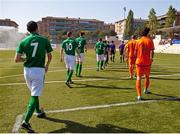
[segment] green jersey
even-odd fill
[[[74,39],[70,38],[69,38],[65,40],[64,40],[61,45],[61,47],[66,51],[64,52],[68,55],[72,55],[75,56],[75,51],[78,46],[78,45]]]
[[[51,53],[49,52],[53,51],[53,50],[50,43],[48,39],[44,37],[39,35],[36,33],[31,33],[30,35],[21,41],[16,50],[17,53],[20,54],[24,54],[26,55],[26,59],[24,63],[24,66],[27,67],[40,67],[44,68],[45,64],[45,59],[46,53]]]
[[[85,38],[81,36],[81,37],[76,38],[76,41],[78,45],[78,49],[80,50],[80,53],[84,53],[84,49],[85,45],[87,45],[86,39]]]
[[[95,44],[96,54],[100,55],[103,54],[104,54],[104,43],[102,42],[98,42]]]

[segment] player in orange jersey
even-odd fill
[[[135,37],[133,34],[132,37],[130,38],[132,38],[126,45],[126,50],[125,48],[126,52],[126,56],[128,59],[128,64],[129,70],[130,78],[133,79],[133,72],[135,64],[136,57],[135,56],[135,48],[137,41],[136,42]]]
[[[138,40],[135,48],[136,64],[136,69],[137,79],[136,84],[137,96],[138,94],[137,100],[142,100],[141,93],[141,79],[143,75],[145,75],[144,88],[144,92],[145,94],[149,94],[151,93],[148,89],[148,88],[150,84],[149,75],[150,75],[151,65],[153,61],[154,51],[154,45],[152,40],[148,37],[147,36],[150,30],[149,28],[145,28],[142,33],[142,37]]]

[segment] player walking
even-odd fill
[[[142,100],[141,93],[141,79],[144,74],[145,76],[144,89],[145,87],[144,93],[147,94],[151,93],[148,89],[150,82],[149,78],[151,67],[152,61],[153,63],[154,50],[154,46],[153,41],[149,38],[147,36],[150,30],[149,28],[145,28],[142,33],[142,37],[139,39],[135,48],[135,54],[137,58],[136,59],[136,69],[137,79],[136,84],[137,96],[138,94],[137,100]]]
[[[112,43],[110,45],[110,59],[113,63],[115,59],[116,47],[114,43],[114,41],[112,41]]]
[[[65,51],[65,55],[64,57],[67,70],[67,80],[65,84],[70,88],[72,87],[69,85],[73,83],[71,78],[72,78],[74,68],[75,64],[75,52],[76,50],[78,55],[80,58],[78,47],[78,45],[74,39],[72,39],[72,32],[68,32],[67,35],[67,39],[63,41],[61,45],[60,56],[60,60],[62,63],[63,59],[63,51]]]
[[[129,70],[130,78],[133,79],[133,72],[134,70],[136,57],[135,56],[135,51],[136,43],[137,43],[135,39],[135,38],[134,34],[131,38],[132,38],[126,45],[126,47],[125,52],[126,50],[125,54],[126,52],[126,56],[128,59],[128,64]]]
[[[49,71],[48,70],[49,65],[51,61],[52,57],[51,53],[53,50],[48,39],[44,37],[41,36],[37,33],[38,29],[37,23],[33,21],[30,21],[27,25],[27,29],[30,33],[30,35],[21,41],[16,50],[15,61],[16,62],[24,62],[24,75],[26,82],[27,86],[30,90],[31,94],[30,100],[27,108],[27,112],[25,113],[23,121],[21,125],[22,128],[28,130],[28,132],[34,132],[34,131],[31,126],[30,127],[29,121],[32,116],[34,111],[36,110],[37,116],[38,117],[44,117],[45,115],[44,111],[39,109],[39,97],[41,94],[43,89],[44,83],[45,72]],[[48,59],[45,65],[45,59],[46,53],[48,58]],[[23,54],[25,54],[26,58],[22,58]]]
[[[97,71],[99,71],[99,69],[103,70],[102,66],[103,68],[104,56],[104,43],[102,42],[102,38],[100,38],[98,42],[95,44],[95,48],[97,61]]]
[[[84,39],[84,34],[86,33],[82,32],[81,31],[80,37],[76,38],[76,41],[78,45],[78,48],[80,52],[80,57],[76,56],[76,76],[81,77],[82,65],[84,58],[84,50],[87,51],[87,46],[86,48],[87,43],[85,37]]]

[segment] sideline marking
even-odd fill
[[[68,112],[79,111],[84,110],[99,109],[106,108],[115,107],[122,106],[133,105],[138,104],[149,103],[161,101],[170,100],[180,100],[180,98],[164,98],[160,99],[152,100],[140,101],[130,102],[118,103],[110,104],[102,105],[88,106],[73,108],[68,109],[54,110],[44,111],[48,114],[57,113]],[[19,131],[23,116],[23,114],[21,114],[17,116],[16,119],[15,123],[12,130],[12,133],[18,133],[18,131]]]

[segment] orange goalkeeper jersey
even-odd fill
[[[149,38],[144,36],[140,38],[137,42],[137,44],[135,48],[135,52],[137,57],[136,58],[136,65],[138,65],[147,66],[152,64],[152,55],[151,57],[152,52],[154,49],[154,44],[152,40]]]

